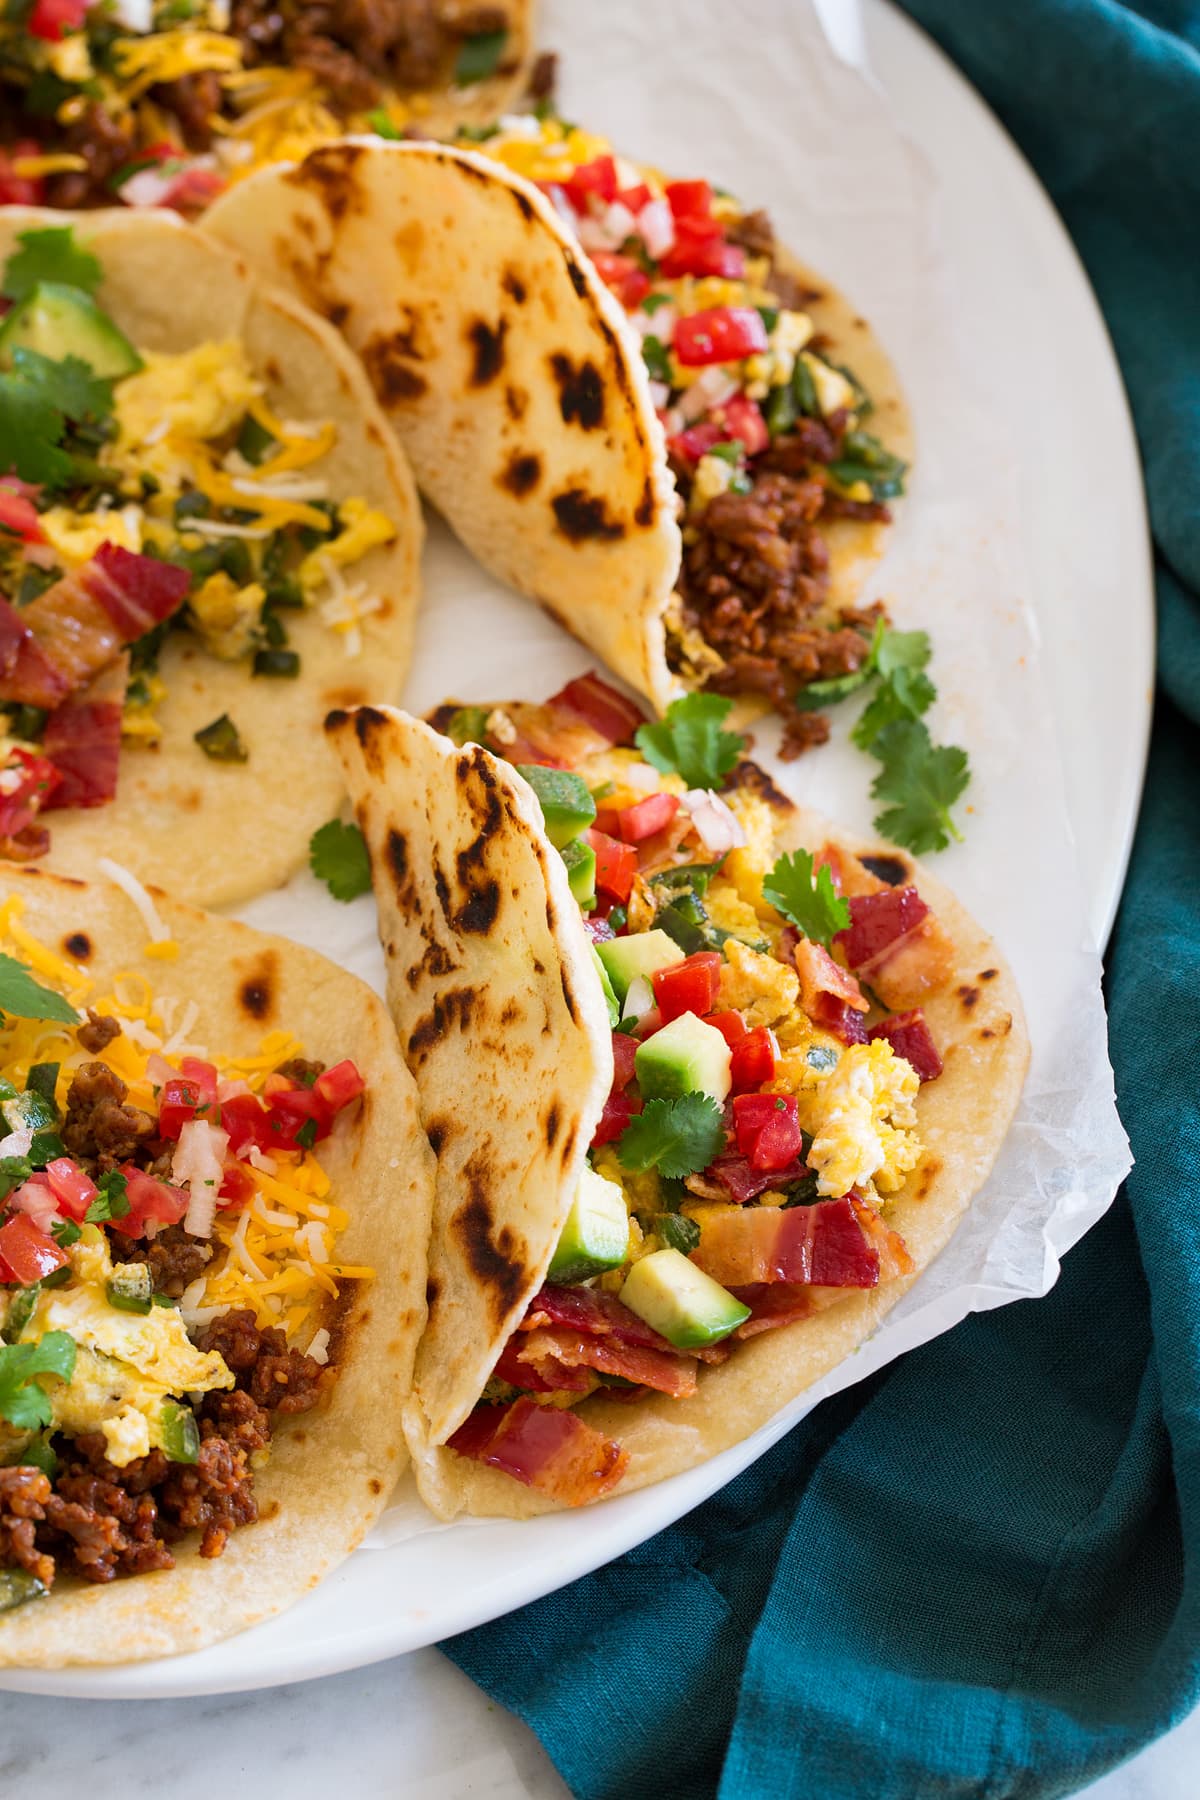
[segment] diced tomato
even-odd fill
[[[591,943],[595,944],[612,940],[616,935],[607,918],[601,916],[599,910],[583,920],[584,930]]]
[[[38,543],[46,541],[36,509],[29,496],[30,490],[14,477],[2,477],[0,481],[0,533],[11,534],[23,542]]]
[[[17,1212],[0,1229],[0,1269],[7,1280],[28,1286],[67,1264],[67,1253],[24,1212]]]
[[[642,182],[631,187],[619,190],[616,195],[617,202],[623,205],[636,217],[645,205],[651,201],[652,197],[649,187]]]
[[[639,706],[592,671],[569,682],[546,703],[551,708],[564,708],[575,714],[614,745],[631,744],[638,727],[645,722],[645,716]]]
[[[696,463],[717,444],[726,440],[727,434],[724,427],[714,419],[707,419],[676,434],[669,439],[669,449],[678,460],[689,463]]]
[[[750,1030],[741,1014],[737,1011],[728,1010],[708,1015],[705,1021],[721,1032],[732,1050],[749,1035]]]
[[[625,1092],[612,1091],[606,1100],[603,1111],[592,1138],[592,1148],[617,1140],[621,1136],[632,1118],[643,1110],[642,1100]]]
[[[619,809],[617,816],[617,834],[626,844],[635,844],[650,838],[663,829],[673,820],[680,807],[679,797],[660,792],[651,794],[631,807]]]
[[[623,1089],[634,1079],[637,1045],[636,1041],[627,1033],[614,1031],[611,1035],[614,1064],[614,1076],[613,1085],[614,1091]]]
[[[615,293],[627,310],[634,311],[649,292],[652,284],[647,274],[633,258],[615,252],[592,251],[591,259],[602,281]]]
[[[745,277],[746,259],[743,247],[728,242],[704,229],[697,233],[691,220],[678,224],[675,244],[661,258],[659,268],[663,276],[673,279],[688,275],[739,280]]]
[[[581,214],[589,212],[591,196],[606,207],[615,200],[617,193],[617,176],[615,160],[611,155],[603,155],[588,163],[578,165],[569,178],[562,185],[572,206]]]
[[[313,1092],[334,1118],[364,1091],[366,1082],[352,1059],[344,1059],[319,1075],[314,1083]]]
[[[9,1196],[8,1205],[14,1212],[21,1212],[29,1216],[42,1232],[49,1233],[57,1219],[61,1216],[59,1202],[50,1184],[43,1173],[37,1173],[25,1181]]]
[[[61,781],[59,773],[48,759],[14,747],[0,776],[0,837],[13,838],[32,823],[40,811],[44,809]]]
[[[309,1122],[315,1127],[313,1142],[319,1141],[328,1135],[332,1121],[329,1111],[314,1091],[290,1084],[276,1088],[272,1087],[272,1077],[264,1086],[268,1147],[276,1149],[297,1149],[296,1138]]]
[[[731,1048],[731,1074],[732,1090],[737,1094],[758,1089],[774,1077],[778,1056],[778,1044],[773,1032],[768,1027],[757,1027]]]
[[[673,341],[674,352],[681,364],[690,367],[739,361],[751,355],[763,352],[769,347],[763,318],[755,308],[722,306],[705,309],[681,319],[676,324]]]
[[[718,415],[729,438],[739,440],[744,444],[747,455],[753,457],[768,446],[770,437],[766,423],[758,404],[743,394],[735,396],[720,409]]]
[[[169,1141],[177,1141],[183,1125],[194,1119],[198,1111],[205,1101],[200,1089],[195,1083],[182,1080],[165,1082],[160,1095],[158,1124],[160,1136]]]
[[[217,1101],[218,1075],[216,1066],[210,1062],[194,1057],[186,1056],[181,1059],[180,1066],[182,1078],[197,1088],[203,1100],[211,1105]]]
[[[232,1162],[225,1165],[223,1180],[218,1191],[218,1205],[223,1209],[232,1210],[245,1205],[256,1191],[253,1178],[243,1166],[236,1162]]]
[[[707,219],[711,216],[713,195],[710,184],[704,180],[678,180],[666,184],[665,195],[673,216],[677,220]]]
[[[126,1195],[130,1208],[129,1214],[113,1222],[115,1229],[130,1237],[144,1236],[147,1222],[152,1221],[159,1226],[177,1223],[185,1217],[190,1201],[188,1189],[176,1187],[150,1176],[132,1164],[124,1164],[119,1171],[127,1181]]]
[[[597,864],[595,878],[597,889],[621,904],[628,900],[637,871],[637,852],[632,845],[626,844],[599,830],[591,829],[586,834],[587,841],[596,853]]]
[[[60,1211],[77,1222],[83,1223],[88,1208],[97,1195],[96,1184],[69,1156],[55,1159],[48,1163],[45,1172]]]
[[[35,0],[26,22],[26,27],[32,35],[44,41],[59,42],[69,31],[77,31],[82,27],[89,0]]]
[[[803,1140],[798,1121],[797,1101],[795,1095],[761,1094],[740,1094],[733,1099],[736,1147],[749,1161],[753,1169],[760,1172],[783,1170],[801,1153]]]
[[[665,1024],[688,1012],[702,1017],[710,1011],[717,997],[723,958],[718,952],[700,952],[687,957],[683,962],[655,972],[651,977],[654,996]]]
[[[936,1079],[943,1071],[943,1062],[921,1009],[917,1008],[908,1012],[891,1016],[871,1027],[866,1036],[871,1040],[883,1039],[890,1042],[895,1053],[909,1062],[922,1082]]]
[[[36,140],[17,140],[8,151],[0,149],[0,204],[29,205],[40,204],[44,196],[44,178],[18,175],[14,172],[14,165],[24,159],[40,156],[44,152]]]
[[[740,1154],[748,1156],[753,1148],[759,1133],[773,1111],[779,1108],[787,1109],[789,1098],[793,1112],[797,1110],[795,1098],[776,1094],[757,1094],[736,1097],[733,1103],[734,1123],[737,1146]]]
[[[200,166],[192,166],[181,171],[162,195],[160,204],[184,215],[192,215],[205,209],[226,189],[226,179],[216,169]]]
[[[268,1148],[271,1136],[265,1110],[257,1097],[252,1094],[234,1096],[223,1102],[220,1109],[220,1124],[229,1136],[229,1148],[234,1157],[242,1157],[252,1146],[264,1151]]]

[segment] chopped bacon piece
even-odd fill
[[[560,708],[577,715],[592,728],[604,734],[611,745],[631,744],[637,728],[646,721],[641,709],[592,671],[570,682],[546,703],[551,707]]]
[[[869,1000],[863,995],[857,978],[838,965],[824,947],[807,938],[801,938],[794,947],[793,959],[799,977],[801,1005],[810,1018],[815,1018],[827,997],[863,1014],[869,1010]]]
[[[188,571],[105,542],[87,564],[58,580],[19,614],[5,604],[0,613],[0,697],[53,710],[67,695],[86,684],[122,650],[180,608],[192,580]]]
[[[546,1325],[557,1326],[592,1335],[610,1336],[624,1344],[671,1352],[672,1346],[616,1298],[600,1291],[546,1283],[532,1299],[520,1329],[530,1331]]]
[[[836,1287],[874,1287],[880,1279],[880,1251],[859,1218],[850,1197],[788,1208],[706,1207],[696,1215],[701,1228],[701,1240],[691,1259],[715,1280],[728,1287],[761,1283],[788,1282]]]
[[[751,1317],[735,1330],[733,1337],[743,1339],[806,1318],[820,1309],[820,1302],[808,1285],[787,1283],[767,1284],[759,1283],[732,1289],[735,1298],[751,1308]]]
[[[503,1407],[478,1407],[448,1441],[450,1449],[496,1468],[567,1506],[581,1505],[604,1496],[619,1482],[627,1466],[629,1453],[588,1426],[572,1410],[541,1406],[526,1397]]]
[[[621,1342],[617,1338],[562,1328],[528,1331],[516,1353],[518,1364],[532,1364],[538,1374],[551,1381],[550,1371],[558,1364],[568,1369],[591,1369],[681,1398],[689,1397],[696,1392],[696,1360],[670,1349],[660,1350]],[[527,1385],[518,1380],[513,1385]]]
[[[856,1010],[848,1003],[821,994],[817,1000],[810,1015],[814,1024],[836,1036],[847,1045],[866,1043],[869,1039],[864,1015]]]
[[[872,1208],[852,1192],[848,1197],[856,1218],[865,1235],[873,1245],[879,1256],[879,1280],[885,1282],[914,1273],[916,1265],[900,1235],[888,1226]]]
[[[795,1160],[779,1170],[761,1171],[754,1169],[746,1157],[732,1154],[718,1157],[706,1172],[728,1192],[737,1204],[743,1205],[769,1190],[785,1188],[788,1183],[801,1179],[809,1171],[801,1161]]]
[[[850,901],[851,924],[836,935],[835,940],[852,969],[865,971],[881,959],[886,951],[916,928],[930,911],[915,886],[909,885],[854,897]]]
[[[42,747],[61,779],[44,805],[49,809],[102,806],[114,797],[117,789],[122,715],[128,675],[128,658],[122,655],[78,693],[71,696],[48,717]]]
[[[890,1043],[896,1055],[908,1061],[922,1082],[936,1079],[943,1071],[943,1062],[922,1011],[918,1009],[890,1016],[871,1027],[867,1035],[870,1040],[884,1039]]]
[[[563,768],[572,767],[591,754],[610,748],[610,740],[575,712],[551,703],[542,704],[510,702],[499,709],[515,731],[515,739],[507,742],[495,737],[500,753],[511,763],[525,762]]]
[[[507,1341],[492,1371],[493,1377],[514,1387],[532,1392],[568,1391],[586,1395],[595,1384],[587,1369],[579,1364],[573,1366],[547,1358],[544,1368],[520,1359],[523,1337],[515,1334]]]
[[[944,986],[953,976],[955,965],[954,947],[915,887],[909,885],[851,898],[851,924],[835,938],[851,967],[857,970],[890,1010],[899,1011],[917,1006],[929,994]]]

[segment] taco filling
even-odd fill
[[[158,670],[167,635],[180,633],[202,656],[245,669],[247,710],[254,709],[253,682],[296,679],[302,672],[302,657],[289,643],[288,621],[313,608],[352,659],[362,653],[362,624],[382,603],[354,574],[359,559],[398,537],[394,521],[362,497],[332,492],[323,467],[339,436],[332,420],[277,417],[242,341],[218,336],[175,354],[140,349],[97,303],[101,264],[64,227],[23,232],[0,282],[11,303],[0,321],[0,412],[15,423],[10,433],[0,418],[0,796],[0,856],[25,861],[45,854],[51,837],[43,816],[61,808],[99,808],[116,796],[122,753],[143,757],[157,748],[171,695]],[[194,731],[195,759],[235,764],[249,758],[234,714],[226,712]]]
[[[234,1058],[188,1041],[196,1012],[130,973],[106,992],[24,929],[21,896],[10,895],[0,911],[8,979],[22,957],[55,985],[53,991],[27,977],[20,992],[24,1017],[6,1011],[0,1031],[0,1184],[0,1612],[44,1594],[63,1571],[93,1583],[175,1566],[172,1546],[198,1532],[201,1557],[220,1557],[230,1532],[256,1519],[255,1474],[267,1461],[274,1422],[321,1405],[337,1375],[339,1321],[347,1289],[373,1271],[339,1264],[335,1244],[347,1221],[321,1165],[321,1145],[354,1112],[365,1083],[350,1059],[329,1068],[304,1058],[302,1044],[282,1030],[270,1033],[255,1056]]]
[[[387,4],[331,4],[324,0],[101,0],[16,0],[0,24],[0,202],[73,208],[112,204],[167,205],[186,213],[198,213],[231,182],[265,162],[296,156],[346,130],[377,130],[392,137],[428,118],[438,90],[466,103],[494,77],[515,77],[523,67],[524,7],[513,0],[387,0]]]
[[[897,1281],[916,1269],[903,1238],[889,1223],[889,1206],[923,1158],[915,1103],[922,1085],[939,1079],[944,1063],[922,1009],[955,978],[956,950],[899,858],[859,859],[833,843],[777,856],[769,783],[740,757],[743,740],[719,727],[729,704],[695,695],[649,726],[622,696],[592,675],[573,682],[547,704],[442,709],[432,722],[459,742],[475,741],[514,764],[540,801],[547,835],[565,862],[608,1006],[614,1079],[546,1279],[502,1349],[479,1404],[448,1441],[452,1450],[495,1467],[562,1504],[581,1504],[607,1493],[625,1473],[627,1452],[570,1410],[589,1396],[691,1398],[701,1366],[736,1357],[741,1341],[812,1316],[848,1293]]]
[[[809,313],[824,293],[790,270],[764,211],[751,212],[704,180],[673,181],[616,155],[605,140],[552,117],[526,117],[468,134],[472,145],[538,185],[577,237],[638,333],[683,509],[683,564],[667,622],[669,667],[689,683],[728,693],[759,692],[787,721],[781,754],[786,758],[828,738],[828,724],[815,709],[853,690],[867,672],[881,606],[860,609],[839,602],[832,578],[831,530],[851,521],[882,529],[891,519],[890,502],[904,493],[906,462],[872,432],[872,397]]]

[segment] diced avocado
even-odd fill
[[[99,378],[122,377],[143,367],[141,358],[113,321],[86,292],[60,283],[42,282],[10,312],[0,328],[0,366],[9,366],[14,348],[29,348],[57,362],[73,355],[86,363]]]
[[[663,1248],[637,1260],[620,1291],[620,1301],[677,1349],[696,1349],[722,1340],[749,1318],[751,1310],[674,1248]]]
[[[620,1020],[621,1008],[615,994],[606,968],[594,944],[590,946],[594,963],[600,980],[607,1009],[610,1027],[615,1027]]]
[[[729,1045],[721,1032],[694,1014],[686,1013],[673,1020],[641,1045],[636,1052],[636,1075],[644,1098],[676,1098],[691,1092],[704,1092],[719,1102],[724,1101],[731,1088],[731,1057]]]
[[[585,1167],[548,1271],[548,1280],[558,1283],[578,1282],[622,1264],[628,1252],[629,1236],[629,1217],[622,1190],[617,1184]]]
[[[684,953],[664,931],[655,929],[607,941],[597,946],[618,999],[623,1001],[632,980],[639,976],[648,978],[658,971],[684,961]]]
[[[597,808],[591,794],[582,778],[570,771],[548,768],[537,765],[517,765],[517,770],[533,790],[541,806],[547,832],[552,844],[561,849],[594,822]]]
[[[593,911],[596,901],[595,882],[596,854],[593,848],[574,838],[563,847],[561,854],[567,869],[570,888],[584,913]]]

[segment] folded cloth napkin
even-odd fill
[[[1200,552],[1200,4],[1172,0],[1125,8],[1111,0],[1008,0],[1000,7],[908,0],[908,10],[959,61],[1032,159],[1076,239],[1109,320],[1137,418],[1158,550],[1160,688],[1149,776],[1133,861],[1108,965],[1113,1064],[1137,1166],[1113,1209],[1070,1256],[1050,1297],[979,1316],[824,1406],[714,1499],[633,1553],[541,1602],[444,1646],[480,1685],[533,1726],[579,1800],[749,1800],[908,1800],[1067,1795],[1146,1744],[1200,1698]]]

